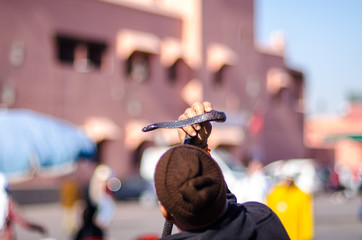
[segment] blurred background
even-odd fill
[[[159,130],[143,134],[140,129],[151,123],[176,119],[194,101],[210,101],[215,109],[227,113],[226,123],[213,125],[213,133],[209,142],[211,153],[222,167],[228,183],[240,200],[244,198],[242,188],[251,169],[250,164],[254,159],[259,163],[266,181],[264,196],[279,179],[281,167],[286,161],[299,169],[297,185],[313,197],[318,205],[341,209],[347,205],[350,209],[339,213],[336,219],[349,219],[348,226],[327,222],[331,217],[328,210],[319,212],[320,208],[315,208],[315,239],[333,239],[331,229],[344,234],[352,234],[350,239],[359,239],[362,235],[357,229],[347,231],[335,227],[358,226],[359,222],[362,157],[362,85],[359,78],[362,74],[358,65],[362,60],[362,29],[358,26],[362,4],[356,0],[347,5],[336,1],[321,4],[306,0],[301,3],[259,0],[63,0],[0,1],[0,171],[7,177],[9,194],[28,217],[62,215],[63,195],[71,179],[80,191],[80,198],[85,195],[97,165],[106,165],[112,170],[108,177],[120,181],[113,194],[118,209],[127,204],[153,208],[157,205],[152,184],[154,164],[168,146],[178,142],[177,130]],[[116,213],[108,234],[115,239],[130,239],[118,231],[115,223],[125,210]],[[70,239],[73,229],[68,233],[47,225],[51,230],[49,236],[57,239]],[[31,239],[32,233],[17,229],[25,239]],[[44,207],[49,208],[45,215],[39,213]],[[35,218],[47,226],[43,218]],[[138,225],[139,235],[144,233]]]

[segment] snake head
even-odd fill
[[[159,128],[160,127],[156,124],[152,124],[150,125],[149,125],[143,128],[142,131],[145,132],[151,131]]]
[[[225,122],[226,120],[226,114],[223,112],[218,112],[217,117],[214,121],[219,122]]]

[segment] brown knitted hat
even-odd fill
[[[217,220],[223,214],[226,204],[226,186],[221,169],[215,161],[203,150],[197,147],[190,145],[179,145],[168,150],[160,159],[156,167],[155,174],[155,183],[156,193],[160,202],[174,219],[177,226],[184,230],[193,230],[205,227]]]

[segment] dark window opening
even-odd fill
[[[57,52],[57,57],[60,62],[66,64],[72,64],[76,70],[81,71],[88,71],[94,69],[94,68],[99,69],[102,64],[102,56],[108,46],[102,42],[92,41],[65,36],[59,35],[56,36]]]
[[[75,48],[77,44],[74,40],[61,37],[57,37],[57,52],[58,58],[61,62],[66,63],[72,64],[74,60],[74,54]]]
[[[97,142],[97,152],[95,158],[95,162],[99,164],[102,163],[102,158],[104,146],[105,141],[103,140],[99,142]]]
[[[147,81],[149,77],[149,54],[144,53],[140,52],[135,52],[127,59],[126,64],[126,66],[127,76],[137,82],[142,83]]]
[[[166,72],[167,76],[167,80],[170,85],[179,84],[177,83],[186,84],[190,79],[194,78],[194,73],[193,71],[186,63],[181,57],[174,62],[174,64],[168,67]]]
[[[181,60],[179,58],[175,63],[168,68],[168,76],[169,82],[173,84],[174,83],[177,81],[178,76],[178,72],[179,64]]]
[[[273,101],[277,104],[282,105],[290,106],[292,96],[291,93],[290,89],[286,87],[282,87],[277,93],[272,96]]]
[[[289,70],[289,75],[290,73],[292,80],[293,78],[292,85],[292,100],[293,102],[291,104],[295,110],[296,109],[298,111],[303,111],[303,93],[304,89],[303,88],[304,84],[302,83],[304,82],[303,79],[304,78],[302,73],[294,70]]]
[[[225,74],[225,70],[226,66],[221,67],[216,73],[215,71],[213,78],[214,76],[214,84],[217,86],[221,86],[224,80]]]

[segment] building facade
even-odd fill
[[[110,165],[121,178],[137,173],[142,150],[151,145],[169,145],[177,142],[176,130],[159,130],[148,133],[141,133],[142,127],[151,123],[176,119],[192,102],[206,100],[212,102],[214,109],[226,112],[228,120],[223,124],[215,124],[210,146],[227,148],[235,157],[237,161],[243,161],[250,156],[259,158],[264,164],[280,159],[308,157],[303,141],[303,101],[304,79],[302,72],[289,68],[284,61],[284,42],[279,37],[269,48],[256,46],[254,36],[254,1],[222,0],[141,0],[137,1],[119,0],[47,0],[19,1],[0,0],[0,27],[2,31],[0,42],[0,103],[3,108],[27,108],[68,120],[81,127],[98,143],[99,156],[98,161]]]
[[[361,123],[362,119],[362,102],[360,99],[357,101],[350,101],[344,116],[320,116],[306,119],[305,124],[305,141],[306,145],[310,151],[310,156],[315,159],[326,169],[331,173],[335,172],[339,177],[339,184],[342,186],[354,196],[358,193],[362,180],[362,127]]]

